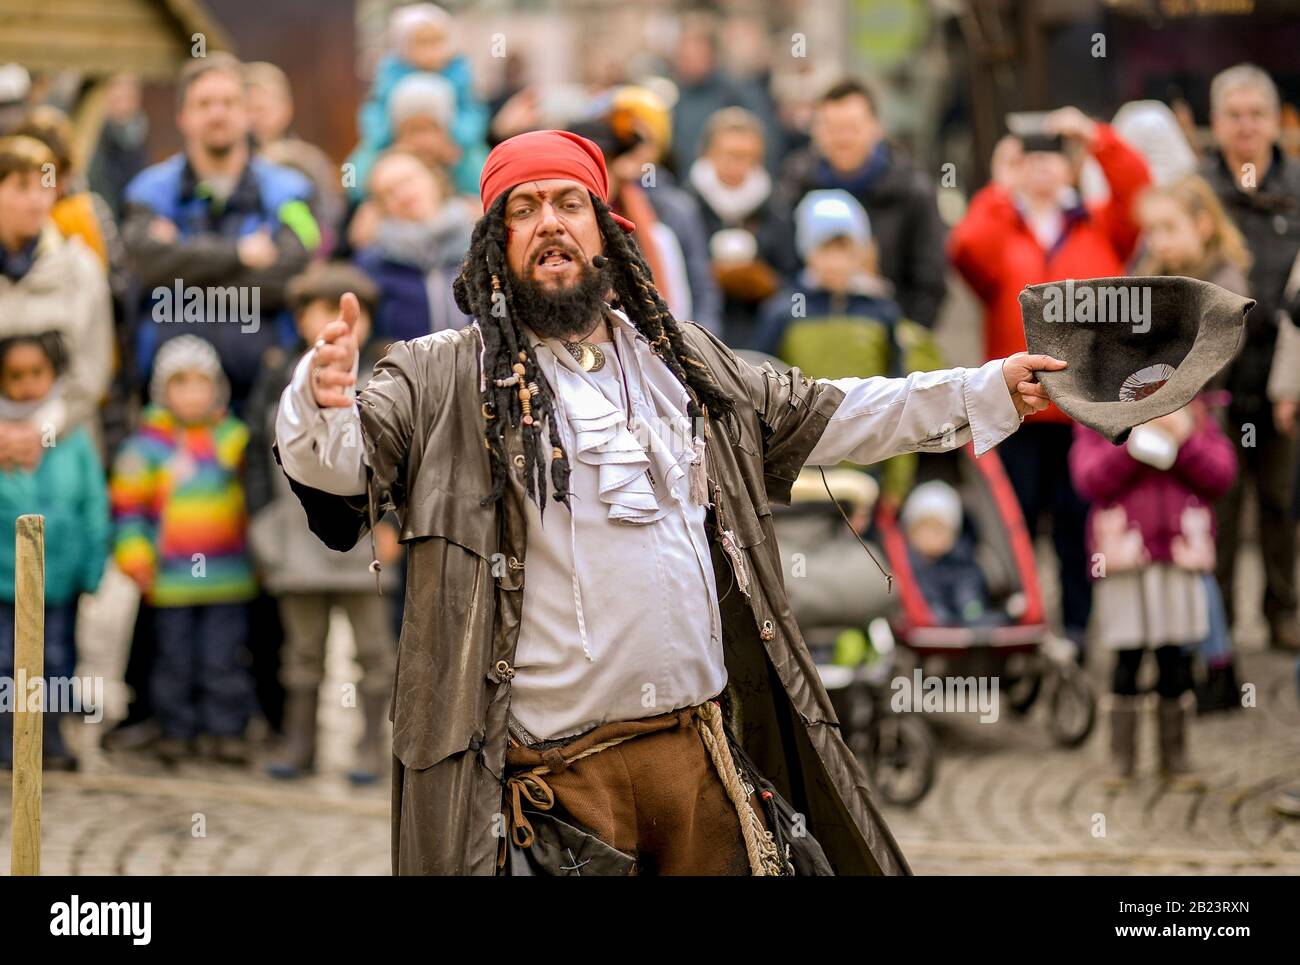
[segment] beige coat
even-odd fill
[[[35,260],[29,271],[16,282],[0,275],[0,337],[61,331],[70,362],[65,378],[66,388],[50,419],[56,436],[72,428],[90,424],[108,387],[114,362],[114,344],[111,298],[103,265],[79,238],[64,239],[52,224],[46,225],[38,239]]]

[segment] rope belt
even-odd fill
[[[738,814],[752,875],[757,876],[778,876],[785,873],[785,861],[779,853],[772,832],[765,828],[753,807],[750,798],[754,789],[743,780],[732,756],[723,725],[721,709],[715,702],[709,701],[697,708],[699,729],[714,765]]]
[[[578,761],[637,737],[694,723],[698,729],[715,769],[738,816],[752,874],[756,876],[780,875],[785,873],[785,864],[778,852],[772,833],[765,828],[749,799],[754,790],[741,776],[730,750],[724,729],[721,709],[715,701],[708,701],[703,704],[620,726],[634,728],[631,732],[601,740],[599,733],[607,728],[598,728],[564,746],[538,751],[523,747],[512,740],[507,748],[507,764],[533,765],[506,778],[506,785],[512,840],[519,847],[531,847],[536,836],[524,810],[525,804],[542,811],[549,811],[555,804],[555,793],[544,779],[545,775],[562,771]],[[503,866],[505,853],[503,849],[499,862]]]

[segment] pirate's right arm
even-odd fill
[[[345,407],[319,406],[311,387],[315,349],[303,356],[282,396],[277,414],[275,454],[307,514],[313,532],[327,545],[336,550],[350,549],[385,511],[403,508],[407,457],[421,390],[411,345],[401,342],[393,344],[355,400],[356,404]]]

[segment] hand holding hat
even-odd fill
[[[1022,416],[1045,410],[1051,404],[1045,389],[1036,376],[1037,371],[1060,371],[1067,367],[1067,362],[1042,354],[1030,354],[1021,352],[1004,359],[1002,371],[1018,413]]]

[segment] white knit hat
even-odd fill
[[[216,397],[214,409],[224,408],[229,398],[229,384],[222,367],[218,353],[210,343],[199,337],[187,334],[175,337],[163,343],[157,352],[150,381],[150,397],[153,404],[165,406],[166,387],[171,378],[181,372],[198,371],[210,377],[216,388]]]
[[[416,116],[432,117],[444,130],[449,128],[455,116],[455,91],[451,83],[441,75],[425,72],[418,72],[406,76],[394,86],[389,96],[388,111],[391,124],[395,130],[408,118]]]
[[[869,216],[860,203],[848,192],[836,189],[810,191],[800,202],[794,213],[796,247],[800,256],[806,260],[815,249],[836,237],[848,237],[862,245],[869,243],[872,235]]]
[[[901,520],[905,528],[909,528],[915,523],[925,519],[938,519],[954,531],[960,531],[963,515],[960,496],[952,486],[940,480],[931,480],[915,487],[907,498],[901,516]]]

